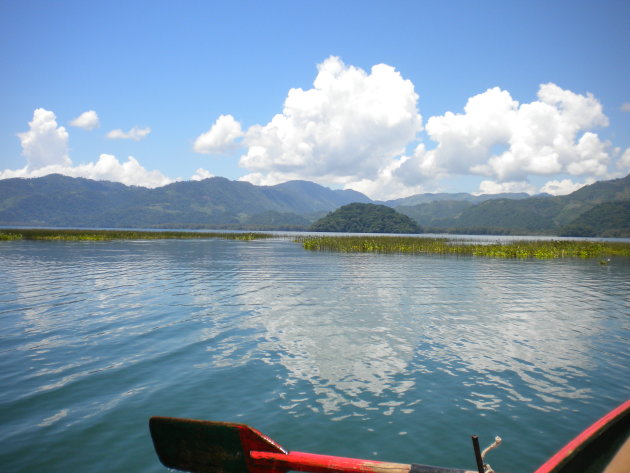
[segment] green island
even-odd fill
[[[317,251],[356,253],[417,254],[460,255],[465,256],[480,256],[500,258],[534,258],[543,259],[576,257],[583,258],[608,258],[614,256],[630,257],[630,243],[620,242],[606,242],[578,240],[518,240],[506,242],[481,243],[458,242],[444,238],[439,238],[380,236],[304,236],[296,239],[306,250]],[[602,260],[601,264],[606,264],[608,260]]]
[[[247,241],[275,237],[271,234],[249,232],[245,233],[231,232],[194,232],[172,231],[144,231],[128,230],[48,229],[1,229],[0,234],[0,240],[53,240],[86,241],[125,240],[146,240],[169,239],[200,239],[217,238]]]
[[[420,226],[408,216],[400,213],[388,206],[368,203],[352,203],[340,207],[314,223],[309,229],[310,231],[323,232],[366,233],[399,233],[412,234],[421,232]]]

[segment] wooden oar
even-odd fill
[[[196,473],[284,473],[290,470],[319,473],[477,473],[472,471],[437,467],[424,465],[391,463],[297,452],[288,452],[270,438],[245,424],[239,424],[153,416],[150,420],[150,429],[155,449],[160,460],[165,466],[178,470]]]

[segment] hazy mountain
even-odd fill
[[[122,184],[56,175],[49,175],[41,178],[0,180],[0,225],[6,225],[117,227],[236,226],[282,228],[304,228],[312,222],[302,215],[320,215],[354,201],[370,202],[369,197],[354,191],[333,190],[308,181],[293,181],[274,186],[256,186],[247,182],[235,181],[217,177],[199,181],[176,182],[156,189],[128,186]]]
[[[289,199],[294,212],[302,214],[306,214],[321,211],[329,211],[337,208],[341,205],[354,202],[369,203],[373,202],[368,197],[361,193],[353,190],[332,190],[309,181],[294,180],[273,186],[270,188],[278,191]]]
[[[596,205],[579,216],[561,229],[560,234],[564,236],[591,236],[614,237],[621,237],[630,238],[630,200],[621,200],[623,201],[604,202]]]
[[[474,204],[480,203],[488,200],[505,198],[506,199],[523,199],[531,197],[526,193],[508,193],[475,195],[467,193],[424,193],[387,201],[383,202],[378,202],[396,208],[402,206],[408,207],[438,201],[459,201],[468,202]]]
[[[462,214],[464,210],[475,205],[471,202],[467,200],[438,200],[414,205],[400,205],[395,207],[395,210],[406,215],[415,220],[418,224],[428,227],[440,227],[449,226],[450,220],[457,217]]]
[[[554,197],[532,197],[527,199],[515,200],[506,199],[488,200],[479,204],[464,209],[460,215],[445,222],[451,226],[467,228],[480,227],[491,229],[502,228],[512,232],[520,230],[537,233],[544,233],[552,230],[557,226],[553,218],[562,208],[561,203]]]
[[[579,236],[630,235],[630,217],[625,202],[630,201],[630,175],[624,178],[594,183],[566,196],[557,196],[541,195],[527,198],[509,199],[502,198],[486,200],[476,205],[467,200],[442,200],[410,206],[397,206],[397,210],[409,216],[422,226],[438,232],[469,233],[562,234]]]

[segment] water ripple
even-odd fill
[[[87,472],[108,469],[107,459],[96,460],[94,448],[117,453],[122,471],[140,471],[130,466],[142,451],[143,471],[162,471],[146,443],[146,417],[157,414],[245,421],[291,442],[296,449],[360,456],[386,455],[385,459],[465,466],[468,451],[452,440],[474,433],[519,437],[519,455],[497,452],[507,471],[529,471],[557,446],[540,440],[542,428],[561,444],[585,425],[576,412],[598,415],[630,393],[630,290],[630,261],[621,260],[604,268],[592,261],[503,261],[469,258],[380,255],[340,255],[309,253],[288,241],[238,242],[204,241],[64,243],[18,242],[0,246],[0,260],[7,276],[0,282],[0,411],[2,418],[0,460],[14,471],[43,469],[35,452],[51,451],[45,471],[67,471],[70,456]],[[432,445],[442,442],[445,449],[417,458],[414,445]],[[327,433],[321,436],[306,436],[306,431]],[[82,443],[84,454],[73,446]],[[409,435],[414,442],[400,442]]]

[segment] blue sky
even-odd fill
[[[4,0],[0,2],[0,178],[38,176],[51,172],[151,186],[215,175],[268,185],[292,179],[308,179],[333,188],[354,188],[374,198],[394,198],[421,192],[488,192],[515,191],[567,193],[586,183],[627,175],[630,165],[630,1],[391,1],[283,1],[177,2],[153,1],[109,2]]]

